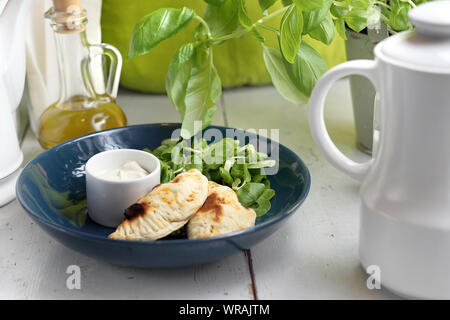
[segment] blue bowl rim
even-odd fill
[[[257,232],[283,220],[295,212],[308,196],[311,184],[311,178],[309,170],[305,164],[298,155],[288,148],[278,142],[273,141],[286,150],[301,166],[305,173],[305,185],[303,193],[298,197],[293,205],[280,215],[274,218],[246,229],[215,237],[196,239],[180,239],[166,240],[146,241],[110,239],[106,237],[79,231],[79,230],[63,226],[47,221],[36,214],[26,204],[19,189],[23,176],[23,172],[40,158],[48,151],[54,150],[67,144],[74,143],[85,138],[103,134],[112,131],[124,131],[130,128],[145,127],[159,127],[180,126],[180,123],[154,123],[150,124],[142,124],[126,126],[99,131],[81,136],[68,140],[49,149],[36,156],[35,158],[28,162],[20,174],[16,184],[16,196],[19,203],[32,218],[41,223],[60,232],[81,238],[86,240],[131,245],[157,246],[176,245],[192,245],[204,243],[208,243],[226,240],[231,240],[234,238],[242,237],[248,234]],[[236,129],[224,126],[211,125],[210,128],[229,129]],[[267,137],[267,141],[271,143],[271,139]],[[242,129],[237,129],[238,130],[247,131]]]

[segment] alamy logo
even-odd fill
[[[69,265],[66,270],[66,274],[70,274],[66,281],[66,285],[67,289],[72,290],[77,289],[75,290],[80,290],[81,288],[81,270],[79,266],[77,265]]]
[[[381,289],[381,270],[379,266],[375,265],[371,265],[367,267],[366,272],[370,275],[367,280],[366,283],[368,289],[371,290],[377,289]]]

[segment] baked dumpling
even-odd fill
[[[190,220],[187,226],[187,234],[189,239],[205,238],[233,232],[248,228],[255,225],[256,215],[255,211],[250,208],[246,208],[240,203],[236,194],[231,188],[210,181],[208,184],[208,196],[204,204]]]
[[[115,239],[134,240],[156,240],[164,237],[184,226],[188,221],[198,210],[204,203],[208,194],[208,180],[198,169],[192,169],[184,173],[181,173],[170,182],[156,186],[152,191],[140,199],[134,204],[125,210],[125,219],[118,227],[115,232],[109,235],[109,238]]]

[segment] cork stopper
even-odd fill
[[[51,24],[55,32],[60,33],[64,33],[69,34],[74,33],[78,33],[85,30],[87,20],[86,15],[86,11],[82,9],[81,0],[53,0],[54,7],[47,11],[46,16],[51,22]]]
[[[81,0],[53,0],[54,9],[56,12],[73,13],[77,13],[81,12],[82,8]]]

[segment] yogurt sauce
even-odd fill
[[[119,168],[117,169],[107,170],[101,173],[98,177],[111,181],[123,181],[136,179],[141,178],[146,176],[150,173],[139,165],[136,161],[128,161]]]

